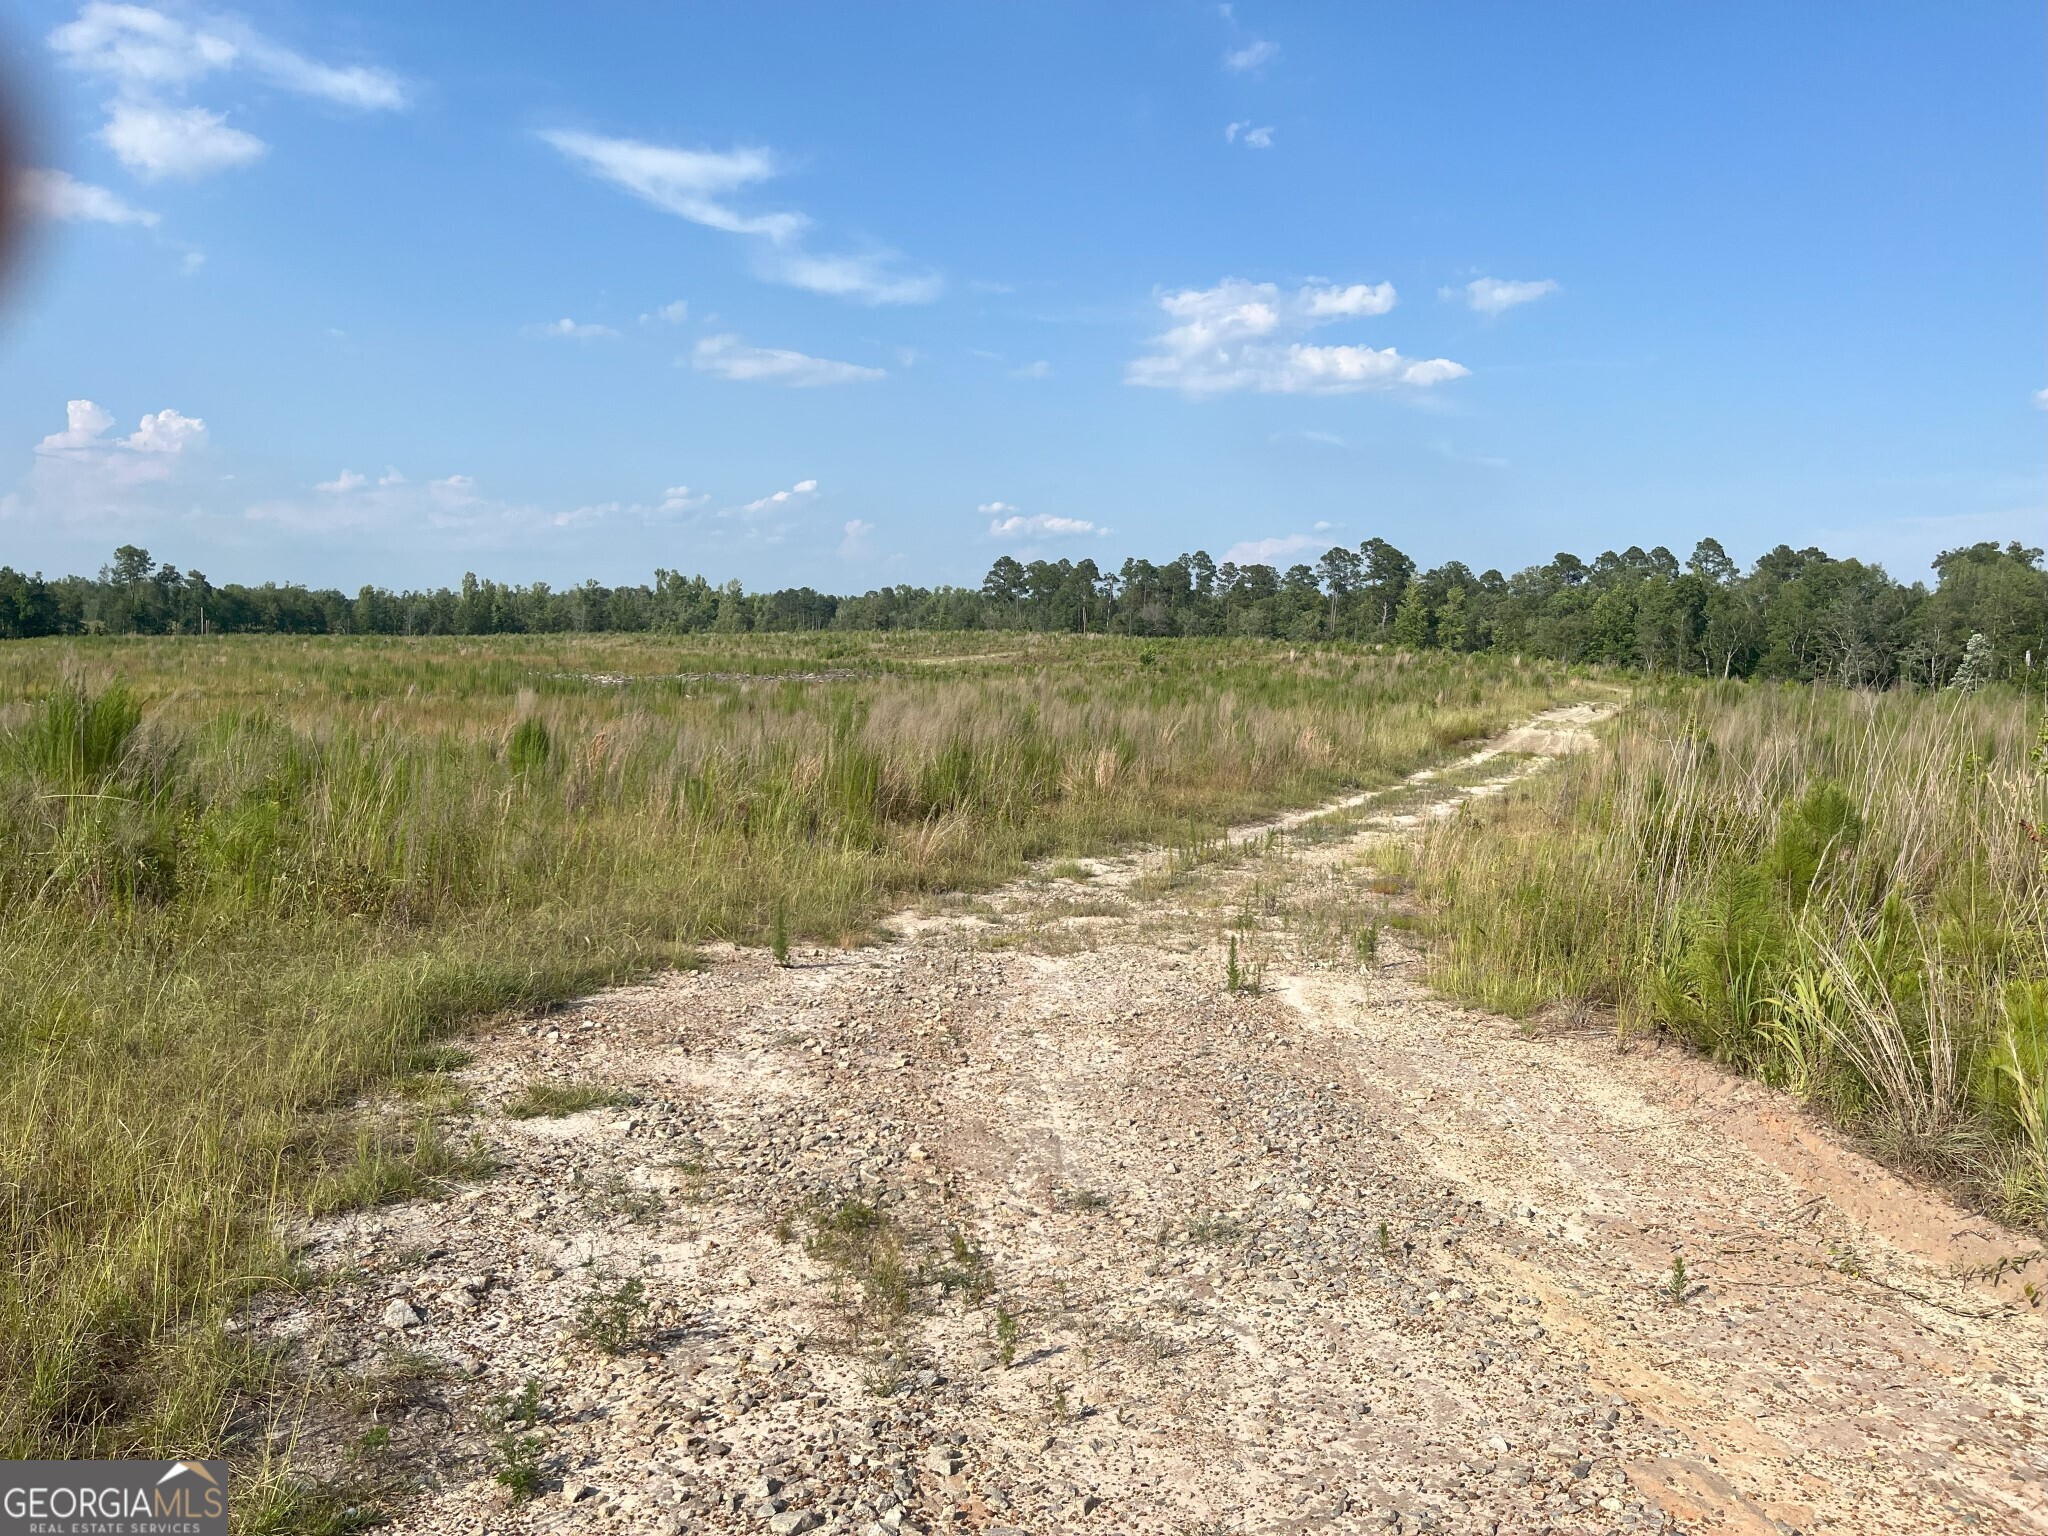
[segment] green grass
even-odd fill
[[[503,1112],[513,1119],[558,1118],[594,1108],[623,1106],[634,1102],[631,1095],[604,1085],[585,1082],[556,1082],[537,1080],[524,1086],[519,1093],[505,1103]]]
[[[433,1105],[460,1101],[432,1052],[471,1019],[557,1001],[694,957],[697,944],[859,943],[893,906],[1017,877],[1030,861],[1078,857],[1137,840],[1208,847],[1226,823],[1392,779],[1581,687],[1556,669],[1492,659],[1404,658],[1352,647],[1185,641],[1141,664],[1141,642],[1009,635],[993,658],[986,636],[503,637],[475,640],[183,638],[14,642],[0,648],[0,1341],[0,1457],[234,1452],[232,1424],[264,1377],[227,1323],[249,1295],[291,1272],[280,1220],[444,1189],[466,1166],[435,1130]]]
[[[1716,1059],[1806,1098],[1899,1166],[1941,1179],[2015,1224],[2039,1226],[2048,1200],[2048,842],[2042,704],[2016,692],[1862,694],[1774,685],[1705,685],[1646,690],[1611,732],[1611,750],[1573,758],[1500,800],[1479,804],[1432,832],[1415,862],[1436,937],[1431,979],[1457,995],[1498,1010],[1525,1015],[1554,1004],[1612,1006],[1625,1029],[1665,1027]]]

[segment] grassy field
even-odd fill
[[[466,1169],[465,1152],[434,1133],[429,1095],[404,1116],[360,1109],[432,1083],[449,1035],[467,1021],[689,959],[700,942],[863,941],[879,915],[924,891],[980,887],[1014,874],[1025,859],[1139,840],[1198,843],[1227,821],[1391,778],[1574,691],[1559,670],[1494,660],[1393,658],[1335,646],[972,638],[313,640],[240,638],[15,642],[0,649],[0,1244],[0,1456],[208,1451],[233,1444],[264,1370],[231,1328],[238,1300],[293,1277],[279,1218],[396,1198]]]
[[[2041,700],[2010,691],[1873,694],[1769,684],[1638,688],[1633,708],[1610,728],[1611,750],[1581,757],[1492,807],[1475,807],[1431,835],[1415,870],[1434,907],[1433,981],[1467,1000],[1521,1015],[1552,1005],[1613,1005],[1624,1029],[1666,1027],[1720,1060],[1814,1102],[1895,1164],[1945,1180],[2013,1223],[2039,1228],[2048,1199],[2048,798]]]

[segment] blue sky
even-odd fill
[[[2044,21],[2039,5],[1260,4],[476,5],[15,6],[8,44],[34,125],[29,197],[46,217],[0,325],[0,564],[90,571],[123,541],[216,579],[438,585],[470,569],[515,580],[641,580],[657,565],[760,585],[976,581],[997,554],[1165,558],[1195,547],[1283,564],[1378,534],[1421,559],[1514,569],[1555,552],[1721,538],[1741,560],[1783,540],[1876,559],[1910,580],[1940,548],[1984,538],[2044,540]]]

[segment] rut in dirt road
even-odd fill
[[[1359,928],[1360,913],[1400,914],[1371,871],[1374,847],[1589,742],[1589,705],[1546,714],[1463,763],[1319,819],[1293,817],[1219,847],[1057,866],[1001,892],[902,917],[896,943],[857,952],[715,953],[706,969],[608,993],[486,1037],[462,1077],[486,1109],[467,1118],[501,1172],[457,1197],[319,1223],[306,1256],[332,1283],[258,1321],[353,1394],[315,1393],[300,1432],[304,1460],[416,1487],[396,1531],[1560,1531],[1927,1532],[2048,1530],[2040,1315],[1956,1268],[2031,1245],[1884,1174],[1777,1096],[1667,1048],[1619,1049],[1611,1033],[1532,1033],[1430,995],[1399,926]],[[633,1102],[524,1121],[494,1111],[535,1079],[602,1084]],[[389,1446],[341,1457],[367,1400],[390,1429]],[[1225,988],[1233,937],[1241,991]]]

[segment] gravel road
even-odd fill
[[[458,1075],[474,1103],[444,1123],[489,1148],[499,1172],[446,1198],[331,1219],[305,1233],[314,1287],[264,1305],[257,1326],[297,1352],[315,1386],[287,1435],[306,1465],[382,1485],[399,1533],[614,1532],[1873,1532],[2048,1531],[2042,1311],[1964,1269],[2038,1246],[1885,1173],[1781,1096],[1669,1048],[1567,1018],[1525,1026],[1453,1006],[1422,986],[1397,887],[1373,868],[1384,843],[1591,742],[1591,706],[1550,712],[1448,771],[1204,848],[1053,866],[986,898],[947,900],[893,920],[894,942],[855,951],[709,952],[708,964],[489,1031]],[[602,1085],[623,1101],[555,1118],[509,1119],[501,1108],[535,1081]],[[534,1497],[518,1501],[494,1474],[525,1465]]]

